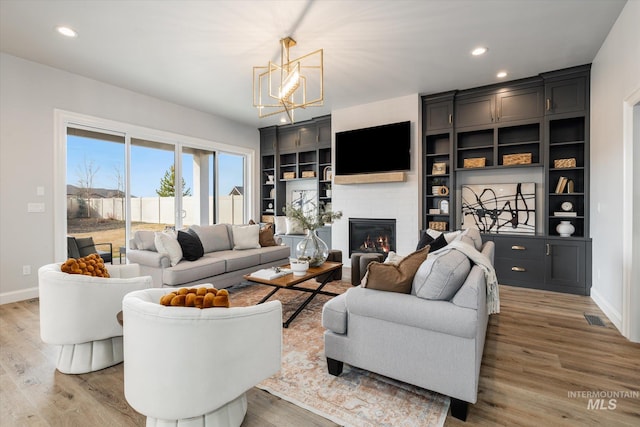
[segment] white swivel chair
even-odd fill
[[[118,265],[108,265],[107,269],[111,277],[105,278],[64,273],[60,269],[61,263],[44,265],[38,270],[39,288],[40,324],[41,339],[46,343],[61,346],[56,368],[61,372],[67,374],[80,374],[98,370],[121,363],[123,359],[123,348],[122,327],[117,320],[116,316],[122,309],[123,296],[132,291],[153,287],[151,276],[141,276],[138,264]]]
[[[240,426],[247,411],[246,391],[280,370],[282,346],[282,307],[279,300],[248,307],[214,308],[201,309],[192,307],[168,307],[159,304],[160,297],[172,290],[156,288],[133,292],[125,296],[123,303],[124,341],[124,389],[126,399],[135,410],[147,416],[147,426],[201,427],[222,426]]]

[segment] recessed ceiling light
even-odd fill
[[[507,76],[507,72],[503,71],[501,71],[497,73],[497,77],[499,78],[503,78]]]
[[[280,123],[286,123],[287,121],[285,117],[281,117],[280,119]]]
[[[488,48],[484,47],[478,47],[471,51],[472,55],[477,56],[481,55],[487,52]]]
[[[59,26],[55,28],[59,33],[67,37],[74,38],[72,37],[77,37],[77,32],[71,28],[66,26]]]

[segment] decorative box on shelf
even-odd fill
[[[445,221],[432,221],[428,222],[428,227],[433,230],[442,231],[446,231],[448,223]]]
[[[274,216],[272,215],[262,215],[261,218],[261,222],[266,223],[274,223]]]
[[[315,173],[315,171],[302,171],[302,178],[312,178],[316,176]]]
[[[507,154],[503,155],[503,165],[509,165],[532,164],[532,153],[520,153],[516,154]]]
[[[569,158],[565,159],[558,159],[554,160],[554,168],[569,168],[576,167],[576,159],[574,158]]]
[[[295,179],[296,177],[296,172],[283,172],[283,179]]]
[[[482,157],[484,158],[468,158],[464,159],[463,166],[464,168],[468,168],[485,167],[486,162],[486,158]]]

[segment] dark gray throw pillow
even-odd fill
[[[178,231],[177,239],[180,246],[182,250],[184,259],[190,261],[194,261],[200,258],[204,255],[204,251],[203,246],[198,236],[194,233],[186,232],[182,231]]]
[[[438,238],[434,239],[427,233],[423,230],[421,238],[417,246],[416,251],[428,245],[430,246],[430,251],[431,253],[446,246],[448,243],[445,238],[443,233],[438,236]]]
[[[422,230],[420,239],[417,245],[416,250],[419,250],[428,245],[435,240],[429,234]]]

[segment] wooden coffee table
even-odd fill
[[[270,280],[260,278],[249,275],[244,275],[243,278],[250,282],[258,283],[274,287],[272,291],[261,300],[258,304],[264,303],[279,290],[283,288],[298,291],[312,293],[283,324],[283,328],[288,328],[289,325],[311,301],[318,294],[333,296],[337,296],[338,294],[321,290],[334,276],[336,271],[342,268],[342,263],[338,262],[328,262],[328,261],[317,267],[310,267],[304,276],[294,276],[293,273]],[[324,274],[326,275],[318,287],[314,289],[299,287],[296,285]],[[284,268],[290,268],[289,264],[281,267]]]

